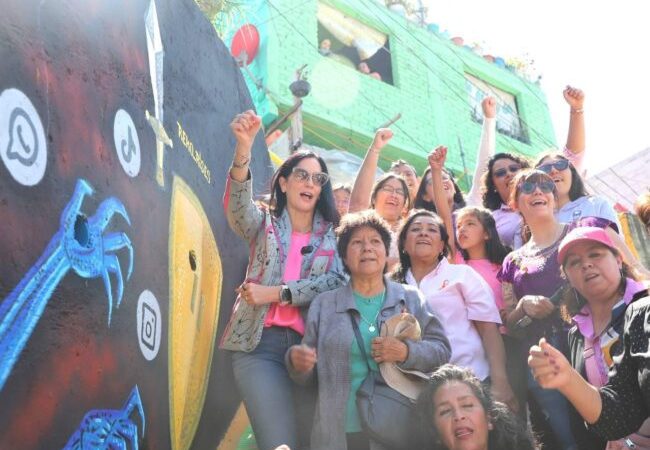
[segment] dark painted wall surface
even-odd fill
[[[234,113],[250,107],[249,95],[238,68],[204,16],[191,0],[107,0],[47,1],[5,0],[0,7],[0,294],[0,449],[79,448],[138,441],[140,448],[216,448],[238,404],[227,353],[215,349],[234,302],[234,289],[243,277],[248,248],[227,227],[221,200],[234,144],[228,125]],[[252,168],[258,192],[270,177],[269,160],[262,138],[255,144]]]

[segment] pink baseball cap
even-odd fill
[[[596,227],[578,227],[569,232],[563,239],[559,246],[558,257],[558,263],[563,264],[569,250],[578,242],[590,241],[602,244],[612,249],[616,250],[616,247],[607,233],[604,229]]]

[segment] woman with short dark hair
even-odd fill
[[[391,236],[388,224],[373,211],[345,215],[337,231],[339,236],[339,250],[350,278],[350,285],[318,295],[311,305],[302,344],[294,346],[287,352],[287,366],[294,379],[300,384],[318,383],[318,399],[311,440],[311,450],[345,450],[374,449],[397,450],[395,446],[371,437],[362,426],[356,404],[357,392],[371,369],[377,378],[382,364],[397,364],[400,369],[429,373],[449,360],[450,347],[439,319],[426,308],[421,294],[417,289],[392,281],[384,276]],[[380,335],[383,324],[391,318],[407,312],[416,319],[421,331],[421,340],[405,339]],[[352,321],[356,324],[363,346],[357,341]],[[404,441],[401,448],[413,449],[412,443]]]

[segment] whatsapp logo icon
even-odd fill
[[[28,97],[18,89],[11,88],[3,91],[0,95],[0,157],[9,172],[16,181],[25,186],[34,186],[44,177],[47,161],[47,152],[44,129],[38,112]]]

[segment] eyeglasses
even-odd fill
[[[565,159],[560,159],[554,162],[541,165],[536,168],[548,174],[552,171],[553,167],[557,171],[561,171],[566,170],[569,166],[569,161]]]
[[[405,197],[406,195],[405,191],[401,188],[395,188],[391,186],[387,185],[385,185],[380,188],[380,190],[388,194],[396,194],[400,196]]]
[[[534,181],[536,182],[528,181],[524,181],[520,186],[520,192],[526,194],[532,194],[538,187],[541,192],[547,194],[555,191],[555,185],[553,181]]]
[[[310,173],[304,169],[297,167],[292,168],[292,173],[298,181],[305,183],[311,178],[312,182],[317,186],[322,187],[328,183],[329,179],[329,174],[321,172]]]
[[[493,175],[497,178],[500,178],[505,176],[508,172],[508,171],[513,174],[514,174],[520,171],[522,167],[518,164],[511,164],[511,165],[501,168],[498,169],[493,171]]]

